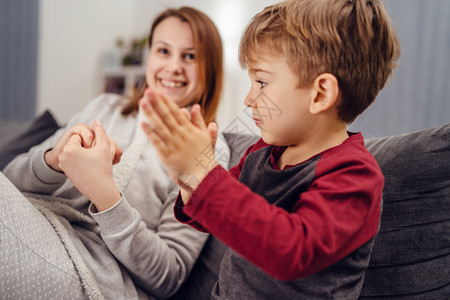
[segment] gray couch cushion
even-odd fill
[[[0,171],[15,157],[20,154],[28,151],[33,146],[39,144],[54,133],[60,127],[57,122],[49,111],[46,111],[37,117],[27,126],[23,129],[21,126],[17,127],[17,131],[10,135],[13,137],[0,146]]]
[[[391,137],[366,140],[366,146],[373,154],[380,166],[385,177],[383,196],[384,204],[380,231],[376,239],[369,267],[361,294],[361,298],[445,299],[450,295],[450,124]]]

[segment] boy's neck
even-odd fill
[[[287,147],[277,162],[279,169],[283,169],[289,165],[295,165],[305,161],[318,154],[328,149],[332,148],[341,144],[349,137],[347,132],[346,125],[335,128],[330,128],[319,130],[315,130],[313,134],[309,138],[305,139],[302,143],[289,145]]]

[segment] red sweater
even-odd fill
[[[276,166],[276,162],[285,148],[269,145],[260,140],[248,149],[238,165],[228,172],[219,166],[212,170],[193,193],[188,205],[184,207],[179,198],[175,207],[177,219],[199,229],[212,233],[240,255],[273,277],[282,280],[295,280],[317,272],[344,258],[374,237],[378,228],[380,217],[380,207],[384,178],[374,158],[365,148],[361,134],[353,134],[340,145],[327,150],[302,163],[280,170]]]

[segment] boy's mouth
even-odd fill
[[[263,126],[263,124],[264,124],[262,120],[255,118],[253,118],[254,121],[256,126],[259,127]]]

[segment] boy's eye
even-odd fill
[[[184,54],[184,59],[189,60],[194,60],[195,58],[195,54],[193,53],[186,53],[188,54]]]
[[[260,88],[262,88],[266,86],[268,84],[265,82],[260,80],[256,80],[257,83],[260,84]]]

